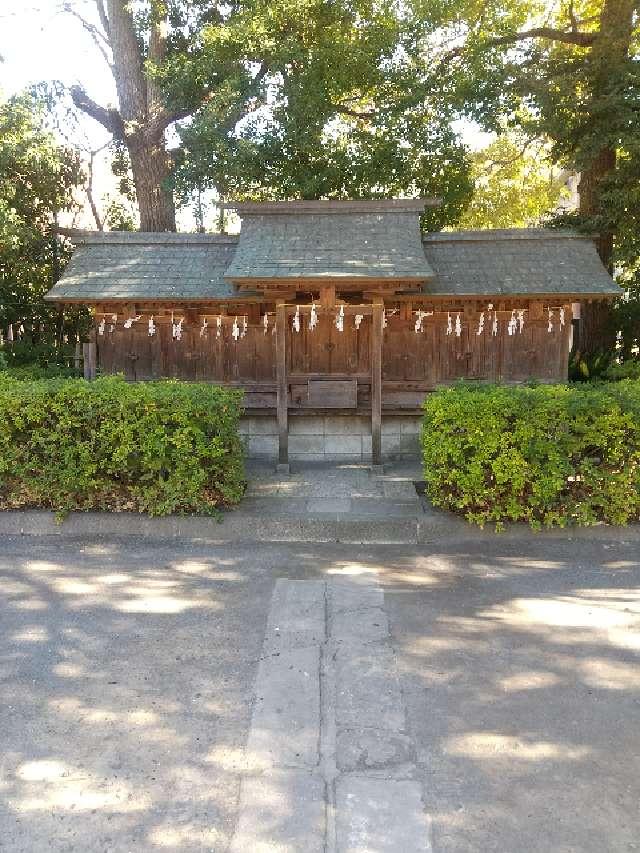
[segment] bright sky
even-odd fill
[[[4,61],[0,65],[0,89],[7,96],[33,83],[46,80],[59,80],[67,86],[79,83],[100,103],[115,102],[115,90],[109,70],[79,20],[62,10],[63,0],[0,0],[0,54]],[[93,0],[76,0],[76,5],[88,20],[95,21],[95,5]],[[92,121],[99,140],[107,138]]]
[[[115,89],[113,80],[104,60],[78,19],[63,10],[64,0],[0,0],[0,93],[6,97],[36,82],[59,80],[66,86],[81,84],[92,98],[102,105],[115,104]],[[488,137],[466,121],[455,126],[469,146],[477,148],[487,145]],[[96,149],[108,140],[108,135],[96,122],[86,118],[82,125],[90,147]],[[105,158],[96,167],[97,199],[112,189],[114,182]],[[94,0],[74,0],[73,4],[88,21],[97,22]],[[193,228],[193,221],[187,211],[181,217],[180,228]],[[93,219],[83,218],[82,225],[93,228]]]

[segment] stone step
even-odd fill
[[[252,542],[306,542],[362,544],[415,544],[431,541],[444,535],[464,534],[479,535],[476,528],[444,514],[439,514],[410,517],[375,515],[360,516],[352,513],[254,514],[240,509],[223,514],[220,520],[211,517],[173,516],[155,518],[133,513],[72,512],[60,523],[52,512],[45,511],[0,511],[0,535],[61,536],[72,538],[96,537],[197,540],[214,544]]]

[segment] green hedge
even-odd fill
[[[528,521],[532,527],[575,524],[588,525],[602,521],[620,525],[640,517],[640,382],[630,380],[595,385],[518,387],[491,386],[479,387],[457,386],[431,394],[426,400],[422,440],[427,495],[436,506],[462,513],[470,521],[483,525],[487,522]]]
[[[237,430],[241,409],[241,393],[208,385],[172,382],[128,383],[118,377],[102,378],[90,383],[77,379],[18,381],[0,372],[0,508],[45,507],[64,513],[73,509],[134,510],[156,515],[192,512],[206,513],[241,500],[244,483],[242,444]]]

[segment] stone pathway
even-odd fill
[[[238,823],[230,853],[400,853],[429,853],[429,822],[423,808],[420,785],[415,778],[415,745],[408,731],[394,652],[391,644],[382,591],[377,585],[342,579],[327,581],[280,580],[274,590],[255,689],[255,701],[246,751],[245,773],[241,786]]]
[[[305,462],[288,474],[275,473],[273,464],[249,462],[247,471],[249,482],[243,506],[247,512],[263,515],[300,517],[307,516],[329,519],[362,518],[415,518],[423,509],[415,489],[414,482],[423,478],[418,460],[387,465],[384,474],[373,474],[368,465],[355,463],[315,463]]]

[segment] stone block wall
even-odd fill
[[[325,460],[330,461],[369,461],[371,457],[371,421],[367,416],[337,415],[295,415],[289,417],[289,455],[291,460],[298,461]],[[419,415],[382,416],[382,452],[385,459],[419,457],[421,420]],[[248,458],[276,460],[278,452],[278,436],[277,421],[274,416],[247,414],[241,420],[240,430],[245,442]]]

